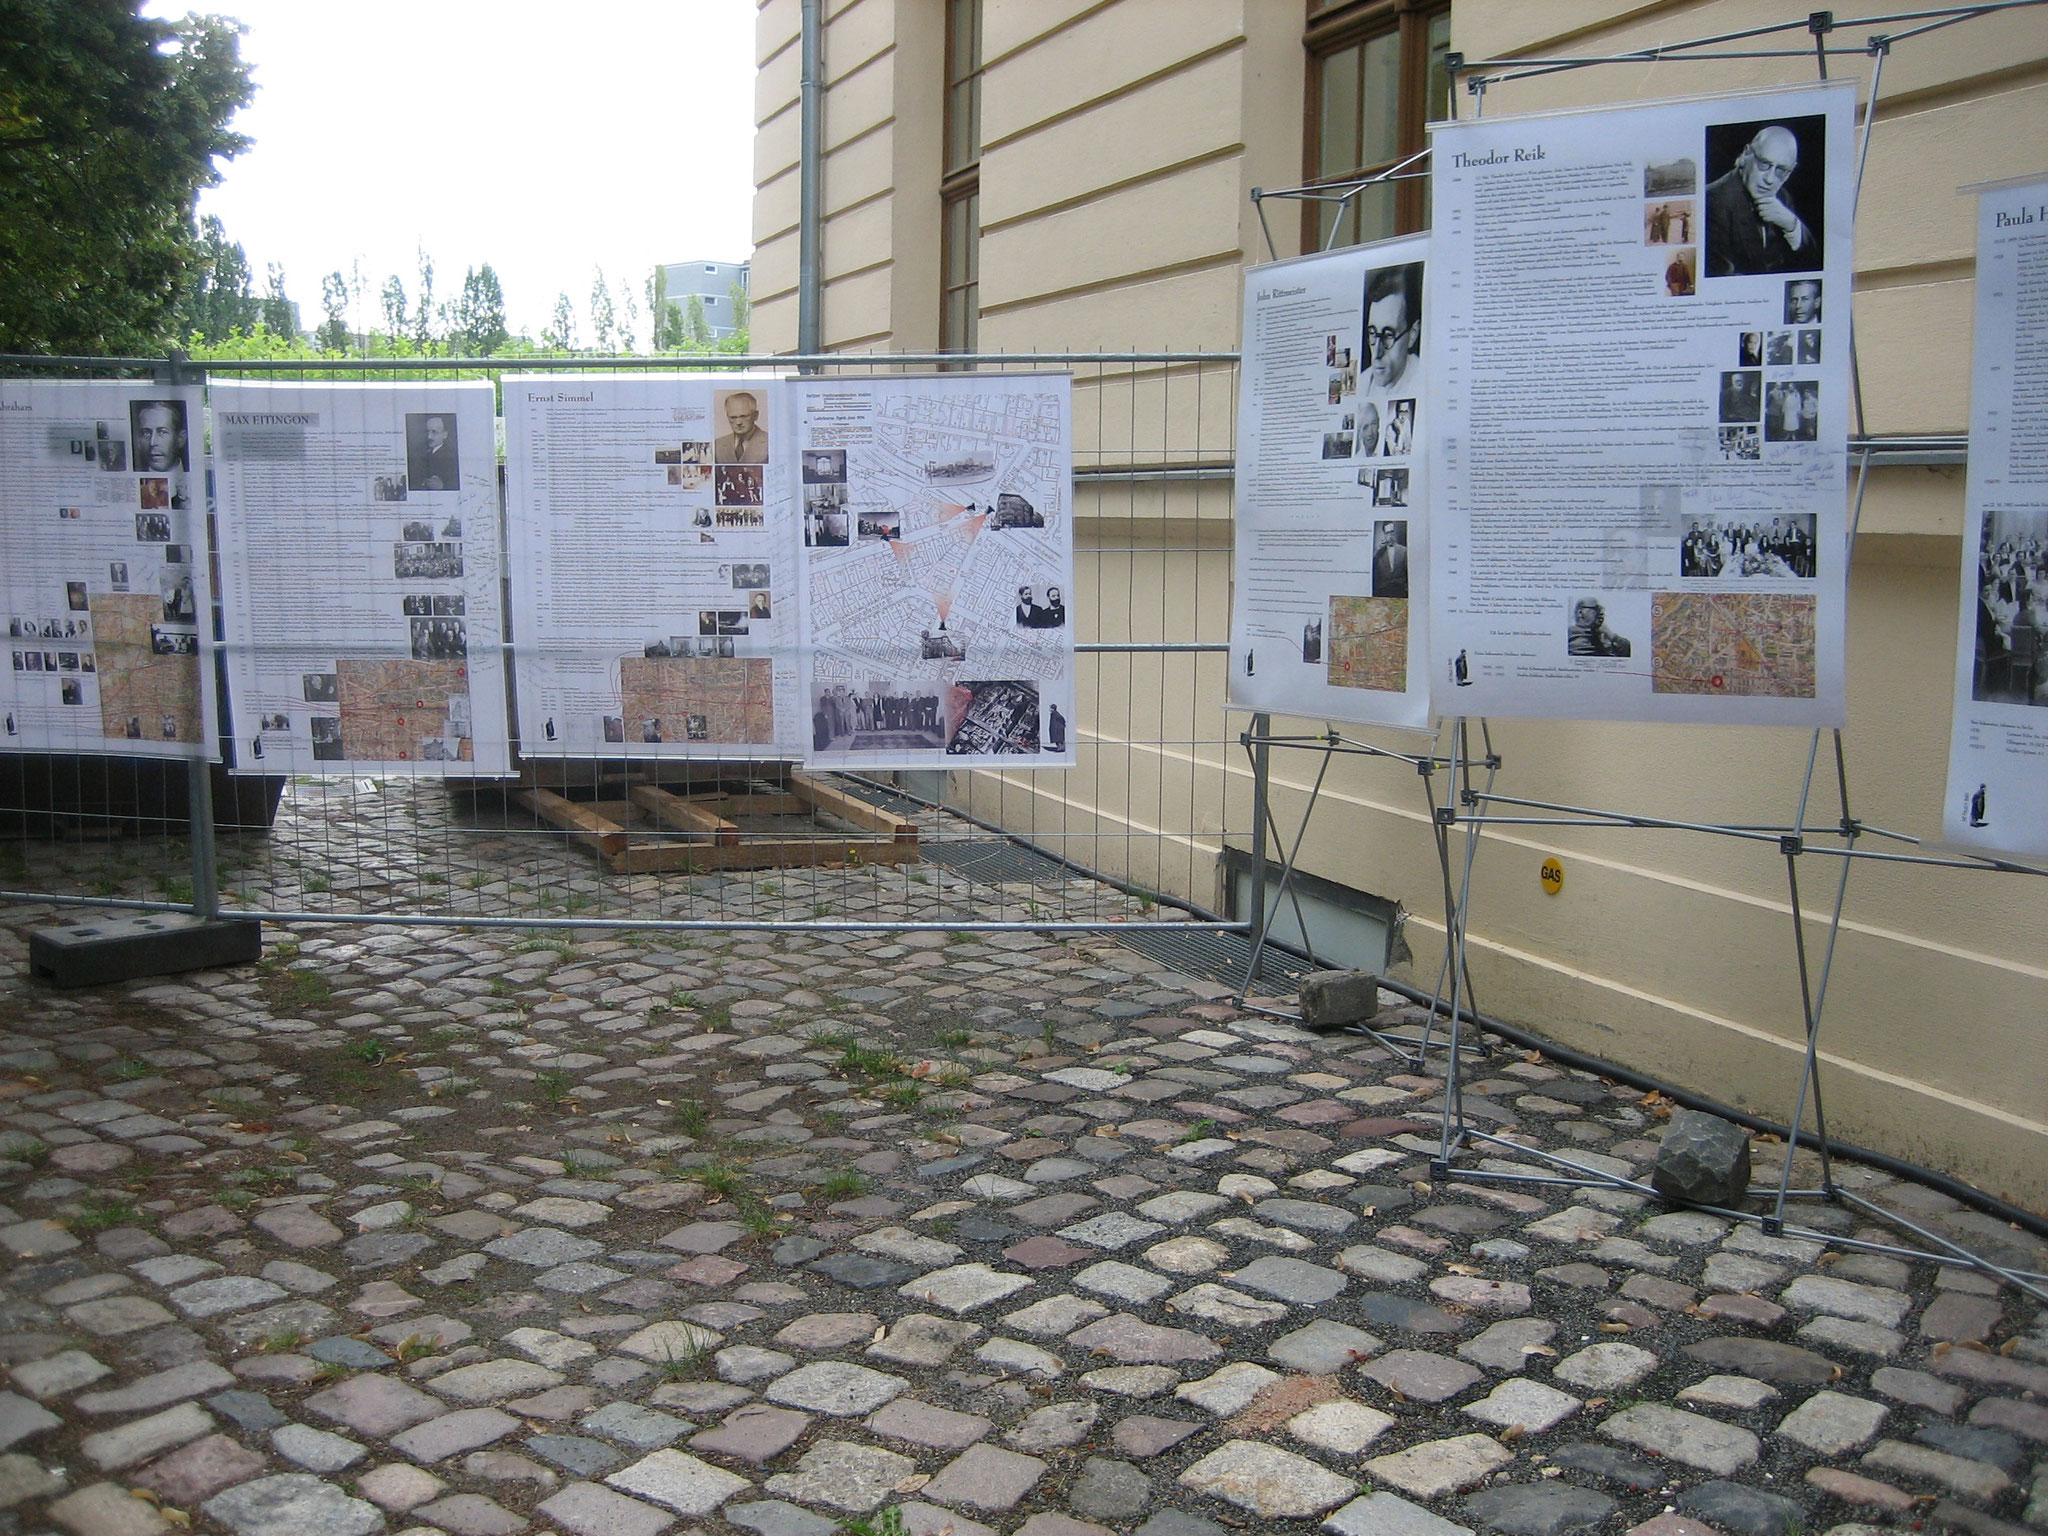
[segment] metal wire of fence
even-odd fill
[[[1244,926],[1220,920],[1223,848],[1251,845],[1255,798],[1235,765],[1236,737],[1225,712],[1236,356],[1213,353],[832,354],[814,358],[280,359],[199,365],[172,359],[0,358],[6,376],[415,381],[545,371],[803,370],[807,372],[1068,371],[1074,378],[1077,767],[1071,770],[930,772],[806,777],[781,764],[654,759],[621,742],[617,756],[573,758],[544,743],[514,742],[517,780],[446,781],[435,772],[280,776],[212,770],[212,867],[219,911],[278,920],[569,926],[1096,928]],[[0,900],[175,907],[200,906],[183,765],[116,757],[0,754]],[[677,830],[677,814],[726,821],[721,834]],[[571,803],[587,825],[544,814],[549,795]],[[522,644],[508,598],[508,654]]]

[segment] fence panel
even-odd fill
[[[618,758],[572,758],[541,743],[516,743],[517,781],[446,781],[433,772],[287,777],[209,773],[219,910],[283,921],[746,927],[1220,927],[1224,843],[1250,844],[1254,801],[1222,702],[1227,654],[1235,356],[1212,354],[1062,354],[955,357],[891,354],[805,360],[822,373],[1067,370],[1074,374],[1077,768],[793,777],[785,766]],[[129,906],[194,904],[187,781],[181,765],[119,758],[0,756],[0,894],[12,899]],[[312,378],[399,382],[562,370],[788,369],[791,358],[578,358],[542,359],[271,360],[206,366],[211,379]],[[664,824],[709,808],[727,820],[720,862],[763,867],[702,868]],[[121,360],[8,359],[0,364],[15,376],[118,376]],[[127,359],[129,373],[169,378],[176,363]],[[627,831],[625,838],[570,823],[588,811]],[[914,825],[916,858],[900,858]],[[506,651],[521,643],[513,613]]]

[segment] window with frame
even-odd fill
[[[1348,182],[1388,170],[1425,147],[1425,123],[1449,116],[1450,82],[1445,60],[1450,48],[1451,7],[1446,0],[1311,0],[1304,42],[1307,55],[1305,179],[1315,185]],[[1348,245],[1421,229],[1428,224],[1427,181],[1419,178],[1392,182],[1360,192],[1349,204],[1305,202],[1302,237],[1306,248]]]
[[[978,336],[979,169],[981,118],[982,38],[982,0],[947,0],[944,148],[941,187],[941,261],[942,283],[939,343],[941,351],[973,352]]]

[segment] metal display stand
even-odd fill
[[[1808,822],[1824,732],[1814,731],[1794,816],[1784,825],[1717,824],[1577,806],[1498,793],[1494,786],[1502,762],[1481,719],[1476,754],[1467,718],[1451,719],[1448,751],[1410,755],[1351,740],[1332,728],[1317,736],[1275,736],[1262,713],[1241,739],[1253,757],[1258,813],[1255,849],[1254,947],[1239,1001],[1249,986],[1268,933],[1262,895],[1264,839],[1272,820],[1267,752],[1273,746],[1324,753],[1302,822],[1283,862],[1278,896],[1290,896],[1296,860],[1331,761],[1342,754],[1408,761],[1423,779],[1438,847],[1445,903],[1446,948],[1430,1010],[1447,1014],[1443,1103],[1431,1177],[1477,1182],[1611,1189],[1669,1201],[1653,1186],[1479,1128],[1466,1113],[1462,1077],[1465,1018],[1475,1019],[1468,952],[1472,881],[1482,829],[1488,825],[1598,827],[1686,832],[1770,844],[1784,858],[1805,1043],[1783,1162],[1775,1187],[1749,1190],[1764,1211],[1693,1205],[1725,1219],[1754,1224],[1770,1235],[1787,1235],[1914,1261],[1977,1269],[2048,1302],[2048,1275],[2002,1264],[1842,1187],[1835,1177],[1826,1124],[1818,1048],[1851,869],[1859,861],[2048,877],[2048,869],[1990,856],[1946,856],[1860,847],[1865,837],[1916,846],[1918,838],[1862,823],[1852,814],[1842,733],[1830,731],[1838,815],[1831,825]],[[1874,61],[1854,180],[1860,194],[1885,59],[1894,45],[1968,20],[2041,5],[2048,0],[1993,0],[1989,3],[1889,13],[1836,22],[1831,13],[1620,54],[1558,59],[1446,59],[1454,84],[1462,80],[1482,114],[1488,86],[1605,64],[1811,58],[1823,80],[1831,57],[1868,57]],[[1347,207],[1370,188],[1419,176],[1426,149],[1371,177],[1251,193],[1271,255],[1278,257],[1262,203],[1269,197]],[[1808,1199],[1849,1207],[1911,1235],[1926,1247],[1900,1246],[1797,1226],[1786,1215],[1791,1203]],[[1819,959],[1809,952],[1799,861],[1808,855],[1840,859]],[[1859,458],[1847,544],[1853,550],[1872,454],[1852,333],[1850,363]],[[1820,1178],[1814,1188],[1791,1187],[1810,1102]],[[1357,1027],[1417,1067],[1433,1044],[1428,1027],[1419,1040],[1394,1037]],[[1455,1156],[1507,1148],[1522,1168],[1453,1167]],[[1839,30],[1909,22],[1900,33],[1872,33],[1861,47],[1830,45]],[[1464,847],[1453,877],[1452,833],[1464,829]],[[1453,791],[1439,803],[1433,774],[1445,772]],[[1791,33],[1805,33],[1812,44],[1781,46]]]

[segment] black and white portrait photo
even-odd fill
[[[1372,504],[1377,508],[1404,508],[1408,505],[1407,495],[1411,470],[1405,467],[1379,469],[1375,474],[1372,489]]]
[[[309,724],[313,758],[317,761],[340,761],[345,757],[340,718],[333,716],[316,715],[309,718]]]
[[[714,439],[714,459],[718,464],[765,465],[768,461],[768,432],[763,398],[753,390],[717,391],[714,406],[715,417],[725,423],[727,430]]]
[[[771,585],[770,568],[768,562],[742,562],[731,565],[731,582],[734,589],[739,590],[765,589]]]
[[[1763,333],[1758,331],[1744,331],[1739,335],[1737,365],[1742,368],[1757,368],[1763,365]]]
[[[1632,655],[1632,645],[1629,640],[1613,632],[1608,626],[1605,605],[1598,597],[1584,596],[1573,601],[1567,633],[1567,654],[1576,657],[1628,657]]]
[[[1409,592],[1408,523],[1404,520],[1377,520],[1374,524],[1374,552],[1371,569],[1371,596],[1378,598],[1408,598]]]
[[[185,402],[178,400],[140,400],[131,402],[129,409],[133,469],[144,473],[161,474],[189,469],[189,451]],[[102,467],[119,467],[106,464],[103,453]]]
[[[1318,618],[1304,622],[1302,636],[1301,657],[1304,664],[1320,664],[1323,656],[1323,620]]]
[[[1018,627],[1030,629],[1057,629],[1065,626],[1066,612],[1061,589],[1055,586],[1044,588],[1044,601],[1037,600],[1037,589],[1031,586],[1020,586],[1017,591],[1015,621]]]
[[[1325,460],[1348,459],[1353,456],[1354,444],[1353,432],[1326,432],[1323,437],[1321,457]]]
[[[1749,121],[1711,125],[1705,131],[1705,160],[1710,180],[1705,193],[1705,274],[1708,278],[1820,270],[1823,264],[1825,161],[1825,118],[1816,115],[1775,121]]]
[[[459,454],[456,419],[452,413],[407,413],[405,417],[407,460],[407,484],[411,492],[452,492],[460,489]]]
[[[1762,403],[1762,375],[1755,370],[1724,371],[1720,377],[1719,418],[1720,422],[1753,423],[1760,420]]]
[[[1822,318],[1822,282],[1819,278],[1789,279],[1784,286],[1784,323],[1789,326],[1817,325]]]
[[[338,701],[338,673],[309,673],[302,675],[302,698],[309,703],[334,703]]]
[[[135,525],[137,541],[148,543],[168,543],[171,536],[171,523],[168,515],[161,512],[145,512],[136,514]]]

